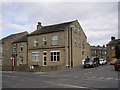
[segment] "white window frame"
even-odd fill
[[[23,64],[24,62],[23,57],[18,58],[20,59],[20,62],[18,63]]]
[[[35,37],[34,40],[34,45],[35,47],[38,46],[39,40],[38,42],[38,37]]]
[[[24,51],[24,50],[23,46],[20,46],[20,52],[22,52]],[[21,48],[23,48],[23,50],[21,51]]]
[[[33,51],[32,54],[32,61],[37,62],[41,59],[40,58],[39,51]]]
[[[47,45],[47,38],[48,37],[44,36],[43,35],[42,40],[43,45]]]
[[[45,51],[43,51],[43,67],[44,66],[47,66],[47,52]],[[46,57],[46,61],[45,62],[44,57]],[[45,56],[44,54],[45,52],[46,54]],[[46,62],[46,65],[45,64]]]
[[[16,52],[16,48],[17,50],[16,46],[13,46],[13,52]]]
[[[58,50],[53,50],[55,51],[50,51],[50,54],[53,53],[53,56],[49,55],[53,58],[51,58],[51,62],[59,62],[60,60],[60,51]],[[59,55],[57,55],[58,51],[59,53]],[[55,52],[56,54],[56,55],[54,54]],[[58,57],[59,56],[59,59]],[[53,60],[52,61],[52,59],[53,59]]]
[[[58,35],[52,35],[52,45],[58,45]]]

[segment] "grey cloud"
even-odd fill
[[[95,43],[100,41],[101,44],[105,43],[105,41],[108,41],[110,37],[111,36],[113,35],[117,37],[117,32],[118,22],[117,24],[118,16],[117,18],[118,11],[118,7],[117,3],[109,2],[100,2],[102,3],[96,2],[57,2],[50,3],[48,2],[39,2],[41,3],[35,2],[19,2],[17,3],[6,3],[2,6],[4,6],[4,12],[3,14],[7,17],[8,17],[6,21],[5,19],[5,23],[9,22],[10,23],[14,23],[8,18],[11,18],[17,22],[20,22],[29,23],[29,28],[26,30],[30,30],[33,31],[33,27],[35,27],[35,23],[36,25],[39,20],[43,25],[53,24],[71,20],[75,20],[78,19],[88,38],[88,41],[91,43]],[[23,26],[24,27],[20,29],[26,28],[26,26],[24,24]],[[16,26],[20,26],[22,25],[18,25]],[[5,18],[4,16],[3,18]],[[16,22],[15,24],[17,24]],[[100,35],[101,34],[103,35]]]

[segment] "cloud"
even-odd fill
[[[58,2],[35,2],[3,2],[3,10],[2,14],[3,22],[3,32],[4,32],[3,36],[7,35],[14,32],[20,32],[25,30],[29,32],[35,31],[37,22],[41,22],[43,26],[46,25],[60,23],[66,21],[74,20],[78,19],[82,27],[88,38],[88,42],[91,44],[101,44],[101,45],[108,42],[111,36],[113,36],[117,37],[118,25],[118,4],[115,2],[92,2]],[[13,31],[8,31],[11,30]]]

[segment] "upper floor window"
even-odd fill
[[[78,30],[79,35],[81,35],[81,32],[79,27]]]
[[[85,53],[86,52],[82,51],[82,55],[85,55]]]
[[[43,36],[42,43],[43,41],[43,45],[46,45],[47,44],[47,40],[46,36]]]
[[[52,38],[52,45],[57,45],[58,43],[58,36],[57,35],[53,35]]]
[[[23,52],[23,46],[20,46],[20,52]]]
[[[86,41],[82,40],[82,47],[85,48],[85,42]]]
[[[16,48],[17,47],[13,46],[13,52],[16,52]]]
[[[36,36],[34,39],[34,46],[38,46],[38,38]]]
[[[79,37],[79,47],[81,47],[81,39]]]

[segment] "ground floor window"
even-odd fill
[[[23,58],[24,57],[20,56],[20,64],[23,64]]]
[[[39,51],[35,51],[33,52],[32,53],[32,61],[39,61]]]
[[[51,53],[51,61],[60,61],[60,53],[57,49],[57,51],[53,51],[49,52]]]

